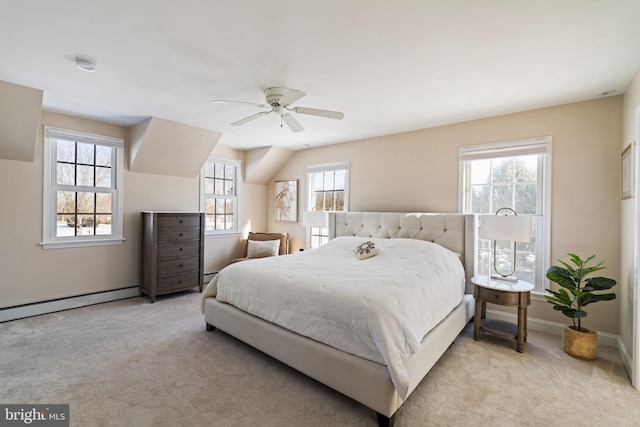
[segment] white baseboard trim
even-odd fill
[[[140,296],[139,286],[113,290],[47,301],[0,309],[0,323],[13,320],[61,311],[86,306],[107,302]]]
[[[557,336],[562,336],[562,331],[565,326],[565,324],[558,323],[540,319],[528,317],[527,322],[528,329],[547,333]],[[598,336],[598,345],[620,348],[619,345],[619,336],[613,334],[601,332],[597,332]],[[517,323],[517,317],[515,314],[489,309],[487,309],[487,317],[507,321],[513,323]]]

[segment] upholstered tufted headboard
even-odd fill
[[[377,238],[408,238],[425,240],[434,242],[460,254],[466,273],[466,288],[468,293],[472,293],[473,287],[470,280],[475,271],[476,243],[476,216],[471,214],[447,213],[401,213],[379,212],[335,212],[329,214],[329,239],[340,236],[355,236]]]

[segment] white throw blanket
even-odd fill
[[[221,301],[300,334],[344,351],[387,366],[398,394],[404,399],[408,393],[409,379],[404,363],[412,354],[418,351],[422,338],[461,302],[464,294],[465,274],[458,254],[431,242],[409,239],[367,239],[359,237],[338,237],[318,249],[289,255],[252,260],[233,264],[220,271],[205,289],[202,299],[214,296]],[[369,240],[373,241],[379,250],[378,255],[359,261],[354,252],[358,245]]]

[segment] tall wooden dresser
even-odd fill
[[[175,212],[154,212],[146,211],[141,213],[142,227],[142,259],[140,288],[141,294],[150,296],[151,302],[155,302],[156,296],[186,290],[197,286],[202,293],[203,283],[205,213]]]

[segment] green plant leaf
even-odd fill
[[[586,279],[586,284],[583,289],[585,291],[590,291],[605,290],[611,288],[618,283],[614,280],[609,278],[599,277],[592,278]]]
[[[616,296],[614,293],[602,294],[596,294],[588,293],[590,294],[585,294],[581,299],[580,304],[581,306],[585,306],[589,304],[594,302],[612,300],[616,298]]]
[[[567,269],[555,266],[552,266],[547,270],[546,277],[550,280],[565,288],[569,289],[573,289],[577,286],[570,271]]]

